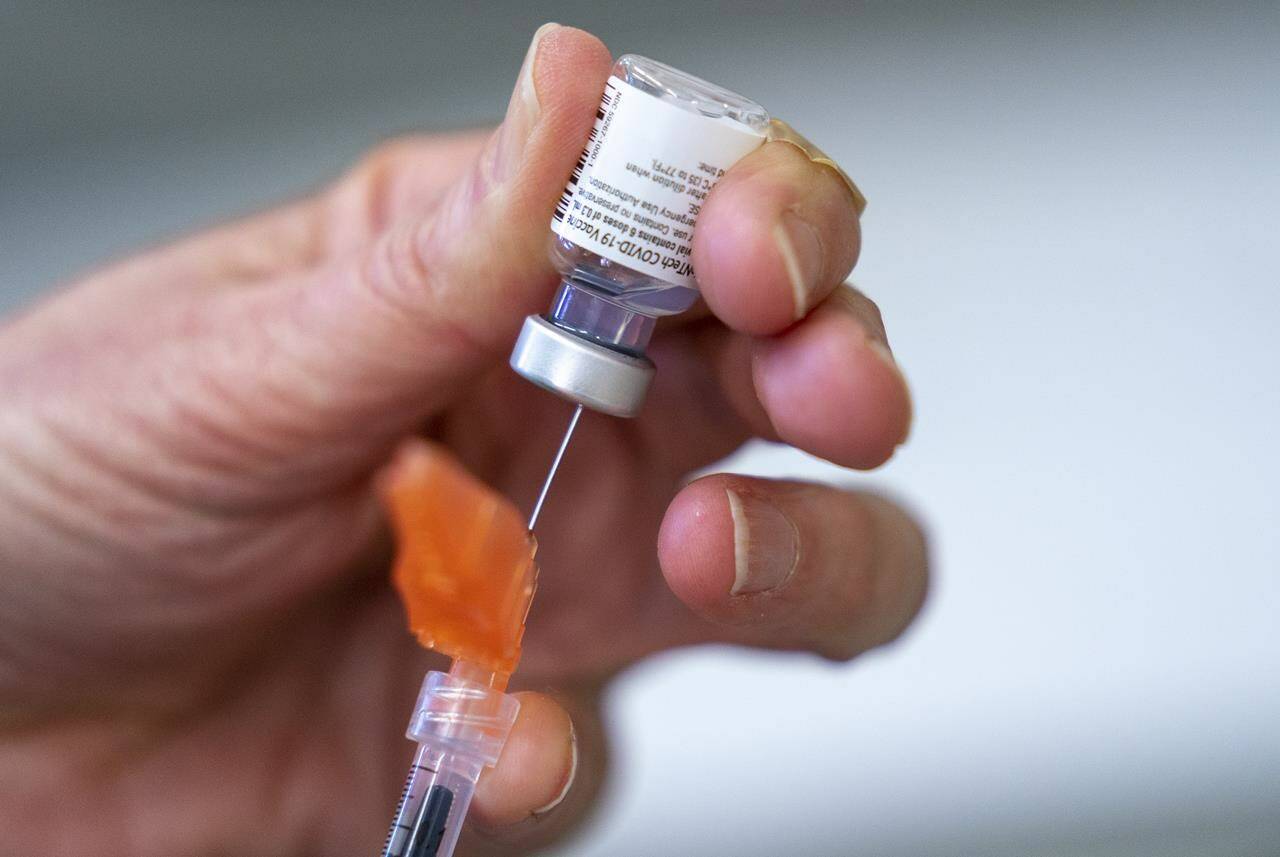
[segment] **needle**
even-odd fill
[[[551,485],[583,410],[583,405],[578,405],[574,411],[533,509],[528,524],[528,530],[533,531]]]

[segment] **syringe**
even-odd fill
[[[423,445],[407,451],[395,468],[387,494],[401,547],[393,577],[408,610],[410,625],[424,645],[455,657],[449,673],[429,672],[424,679],[406,734],[418,746],[382,853],[384,857],[452,857],[481,772],[496,763],[520,709],[518,699],[503,692],[519,659],[521,638],[536,582],[534,526],[582,411],[580,406],[574,412],[526,526],[521,524],[513,505],[473,478],[441,449]]]
[[[490,686],[478,667],[456,660],[449,673],[429,672],[425,679],[406,735],[419,743],[383,852],[383,857],[450,857],[454,850],[481,771],[495,764],[518,713],[519,700]]]

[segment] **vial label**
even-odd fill
[[[707,194],[731,165],[764,142],[763,135],[732,119],[709,117],[683,109],[610,76],[587,143],[552,217],[553,232],[600,256],[669,283],[696,288],[690,257],[694,225]]]

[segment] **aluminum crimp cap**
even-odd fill
[[[656,368],[650,359],[623,354],[561,328],[541,316],[531,315],[525,321],[509,361],[512,368],[525,379],[564,398],[594,410],[621,417],[634,417],[640,409]]]

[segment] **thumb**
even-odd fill
[[[376,427],[400,433],[452,399],[476,374],[503,362],[525,315],[546,308],[556,277],[547,255],[552,211],[589,133],[612,59],[600,40],[580,30],[548,24],[536,31],[516,82],[505,119],[462,174],[443,192],[424,187],[432,166],[403,156],[378,169],[356,171],[351,181],[373,185],[352,192],[348,186],[330,196],[329,204],[356,210],[332,211],[330,221],[341,223],[364,217],[369,236],[356,248],[292,285],[280,313],[294,355],[303,359],[304,383],[317,409],[315,429],[339,434]]]

